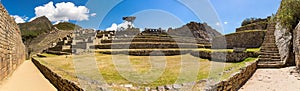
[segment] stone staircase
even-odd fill
[[[276,23],[271,23],[269,24],[267,29],[268,29],[265,36],[265,39],[261,47],[259,60],[258,65],[258,67],[265,68],[282,67],[284,66],[284,64],[281,59],[278,48],[275,43],[275,37],[274,33],[275,31],[275,27]]]

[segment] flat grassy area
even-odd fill
[[[247,62],[254,62],[256,58],[247,58],[245,61],[237,63],[223,63],[210,61],[206,59],[197,58],[192,56],[188,54],[184,55],[170,56],[163,57],[157,56],[153,57],[145,56],[139,56],[117,55],[108,55],[99,53],[95,53],[95,55],[67,56],[58,56],[46,54],[42,54],[49,57],[44,58],[34,57],[38,60],[43,64],[54,70],[57,73],[61,75],[65,78],[70,80],[77,81],[75,74],[74,61],[73,59],[76,58],[76,60],[82,58],[84,59],[80,61],[80,64],[84,64],[90,61],[85,59],[84,57],[90,56],[94,58],[98,67],[98,71],[93,74],[89,74],[89,76],[94,76],[100,73],[105,81],[110,84],[130,84],[142,86],[148,86],[152,87],[159,86],[163,86],[169,84],[190,82],[199,80],[209,78],[213,76],[219,77],[221,79],[225,79],[234,73],[239,71],[239,69],[244,67]],[[145,83],[135,83],[130,81],[130,78],[144,78],[142,77],[138,77],[134,74],[137,73],[142,74],[146,74],[150,72],[159,73],[161,72],[162,74],[158,76],[158,78],[151,82],[145,80]],[[124,58],[128,58],[131,65],[135,73],[130,73],[130,72],[126,75],[129,79],[121,75],[116,68],[115,62],[119,63],[121,68],[127,66]],[[163,66],[163,70],[157,68],[155,67],[159,67]],[[126,71],[130,69],[121,69]],[[147,75],[151,78],[151,74]],[[154,64],[158,62],[159,64]],[[87,68],[90,66],[86,66]],[[180,70],[184,69],[184,71]],[[183,72],[183,74],[180,73]],[[153,66],[152,65],[157,65]]]

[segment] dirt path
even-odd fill
[[[44,77],[31,61],[26,61],[21,65],[20,65],[10,78],[9,78],[3,82],[0,86],[0,91],[56,91],[56,88],[45,78]]]
[[[299,87],[300,82],[299,75],[295,74],[297,73],[290,74],[291,70],[292,72],[293,67],[287,67],[289,68],[273,69],[258,69],[250,79],[239,91],[300,91],[300,85]]]

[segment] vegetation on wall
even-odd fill
[[[271,17],[270,16],[264,19],[260,18],[256,18],[252,17],[253,18],[247,18],[244,20],[243,21],[241,25],[242,26],[244,26],[256,23],[263,24],[268,22]]]
[[[53,26],[60,30],[74,30],[82,28],[81,27],[75,24],[67,22],[62,22]]]
[[[22,39],[24,42],[28,40],[30,40],[38,36],[38,35],[50,32],[52,29],[52,25],[48,18],[44,16],[40,17],[39,17],[32,21],[31,22],[23,23],[18,24],[21,31]]]
[[[284,26],[290,30],[293,30],[297,25],[300,19],[300,0],[282,0],[281,5],[277,13],[276,18],[282,25],[283,26]]]

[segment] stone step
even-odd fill
[[[266,51],[277,51],[278,53],[279,49],[277,48],[261,48],[260,52],[261,50],[261,52]]]
[[[275,41],[275,38],[265,38],[265,42],[271,43],[275,43],[276,39]]]
[[[264,50],[260,52],[265,53],[275,53],[276,54],[280,52],[278,51],[274,51]]]
[[[281,57],[279,56],[271,56],[272,59],[279,59],[281,62]]]
[[[259,64],[280,64],[282,62],[278,61],[259,61]]]
[[[279,59],[271,59],[271,61],[280,61],[281,62],[280,56]]]
[[[259,58],[259,61],[270,61],[272,59],[270,58]]]
[[[279,48],[275,45],[265,45],[267,46],[262,46],[262,48],[267,48],[265,49],[272,48]]]
[[[262,52],[264,53],[260,53],[260,55],[265,55],[276,56],[280,56],[280,54],[278,53],[266,53]]]
[[[260,55],[260,58],[267,58],[276,59],[280,59],[282,57],[278,56],[268,55]]]
[[[276,45],[276,43],[274,42],[265,42],[261,45]]]
[[[260,68],[279,68],[284,67],[284,63],[283,65],[281,62],[271,63],[266,62],[268,63],[262,62],[258,62],[258,65],[256,65]]]

